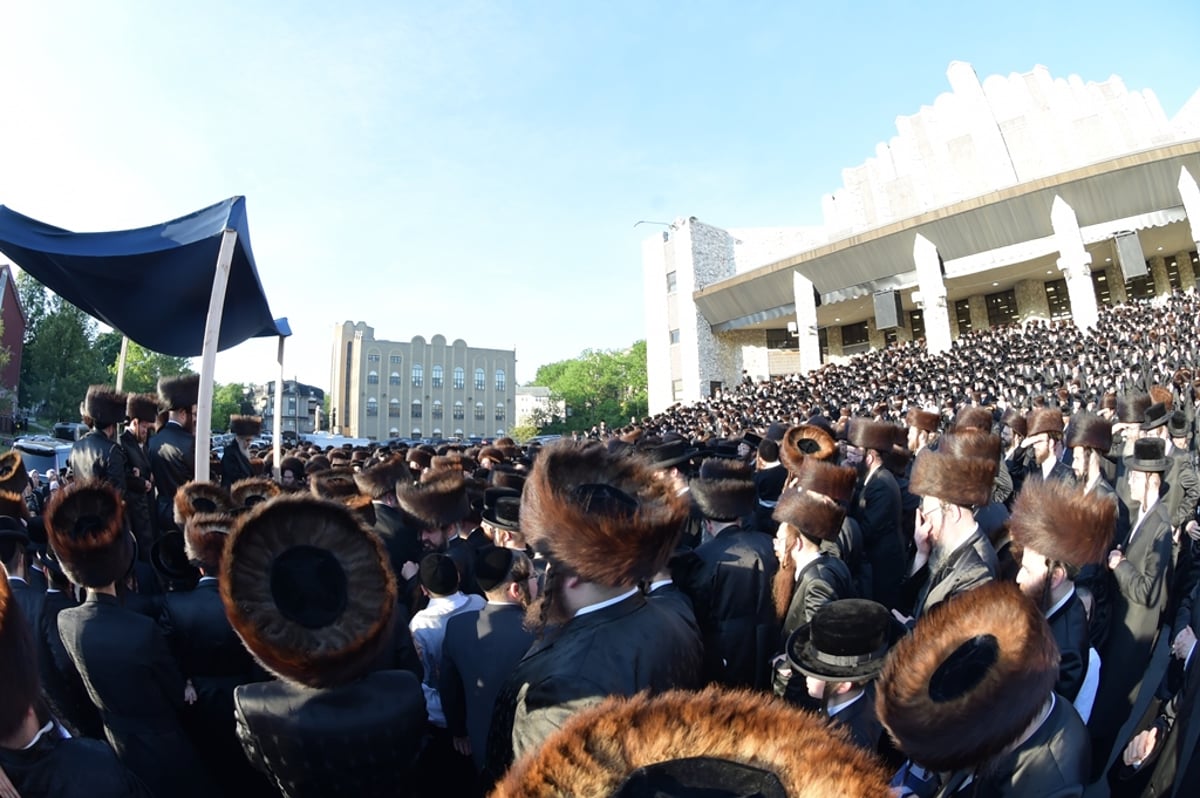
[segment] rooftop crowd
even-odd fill
[[[12,452],[0,457],[0,796],[829,796],[1189,796],[1200,790],[1195,649],[1200,600],[1195,352],[1200,310],[1195,294],[1103,309],[1095,331],[1039,322],[969,332],[938,356],[918,342],[889,346],[813,372],[739,384],[708,400],[577,439],[524,447],[507,438],[487,445],[294,447],[276,464],[254,447],[262,419],[234,416],[234,441],[211,458],[212,480],[194,480],[196,377],[164,378],[155,397],[94,386],[83,399],[85,435],[53,491]]]

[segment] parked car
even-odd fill
[[[89,432],[89,428],[84,424],[76,422],[57,422],[53,428],[53,437],[59,440],[73,442],[82,438]]]
[[[50,469],[55,469],[61,474],[67,467],[73,445],[53,437],[41,435],[19,437],[14,441],[12,449],[21,453],[23,467],[28,471],[36,470],[43,475]]]

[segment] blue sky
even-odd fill
[[[952,60],[969,61],[982,78],[1046,65],[1054,76],[1101,80],[1118,73],[1130,89],[1152,88],[1169,116],[1200,86],[1200,54],[1184,33],[1200,31],[1200,3],[1184,0],[1153,3],[877,3],[527,2],[450,2],[310,3],[10,2],[0,7],[0,202],[35,218],[76,230],[122,229],[166,220],[235,194],[247,195],[255,254],[272,309],[292,322],[286,375],[326,387],[333,325],[347,319],[367,321],[383,339],[442,334],[475,345],[517,349],[519,381],[529,381],[539,365],[595,348],[620,348],[643,336],[640,243],[654,228],[633,228],[634,221],[692,216],[732,227],[819,224],[821,196],[840,186],[840,169],[860,163],[894,132],[894,121],[949,90],[944,71]],[[218,356],[218,381],[263,381],[274,377],[274,344],[259,340]]]

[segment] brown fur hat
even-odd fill
[[[493,487],[509,488],[519,490],[523,490],[527,476],[510,466],[494,466],[491,470],[489,477],[490,482]]]
[[[126,398],[125,419],[136,420],[147,423],[155,423],[158,411],[158,401],[155,396],[148,394],[128,394]]]
[[[1111,422],[1091,413],[1081,413],[1072,417],[1071,422],[1067,427],[1064,436],[1064,443],[1068,448],[1085,447],[1097,450],[1103,454],[1107,454],[1112,447],[1112,426]]]
[[[849,503],[852,497],[858,474],[854,468],[838,466],[831,463],[810,459],[805,459],[796,475],[798,482],[798,488],[822,494],[842,503]]]
[[[387,496],[394,496],[398,484],[410,484],[413,478],[410,469],[402,457],[397,456],[353,474],[359,492],[375,500],[381,500]]]
[[[388,556],[382,542],[344,505],[299,493],[259,504],[237,519],[225,548],[221,566],[220,590],[227,616],[243,643],[262,665],[286,681],[318,688],[347,683],[368,671],[392,641],[392,629],[398,593]]]
[[[938,444],[938,451],[956,457],[979,457],[998,461],[1001,453],[1001,442],[998,435],[981,431],[973,426],[964,429],[956,428],[954,433],[943,436]]]
[[[1063,430],[1063,419],[1062,412],[1057,408],[1047,407],[1033,409],[1027,417],[1028,438],[1044,432],[1061,434]]]
[[[230,432],[237,437],[256,437],[261,433],[263,426],[263,422],[261,416],[239,415],[231,415],[229,420],[230,426]]]
[[[1116,504],[1109,498],[1094,492],[1083,494],[1075,487],[1058,480],[1029,482],[1021,490],[1014,505],[1009,531],[1014,542],[1050,560],[1064,563],[1078,568],[1103,561],[1110,550],[1115,532]]]
[[[236,482],[231,486],[230,493],[233,506],[238,510],[245,510],[260,502],[269,500],[277,496],[282,492],[282,488],[272,480],[260,477],[249,477]]]
[[[220,566],[221,558],[233,524],[232,516],[221,513],[195,513],[187,520],[184,531],[185,541],[185,550],[190,563],[211,573],[216,573]]]
[[[298,480],[303,479],[305,472],[304,462],[300,458],[293,456],[287,456],[282,459],[280,464],[281,476],[283,471],[291,471],[294,477]]]
[[[199,391],[199,374],[186,374],[182,375],[160,377],[157,386],[160,407],[169,410],[189,410],[197,404]]]
[[[14,449],[0,455],[0,490],[21,494],[28,484],[29,478],[20,452]]]
[[[190,481],[181,486],[177,491],[174,498],[174,521],[179,528],[184,528],[188,519],[195,513],[212,513],[231,514],[235,506],[227,490],[213,482]]]
[[[1009,406],[1003,413],[1000,420],[1000,424],[1008,426],[1018,435],[1025,438],[1028,428],[1027,421],[1024,415],[1014,407]]]
[[[777,522],[786,523],[811,538],[819,540],[835,540],[839,534],[846,515],[845,508],[828,497],[818,493],[787,488],[783,491],[771,517]]]
[[[30,517],[28,507],[22,494],[7,490],[0,490],[0,517],[8,517],[28,521]]]
[[[831,459],[837,451],[836,441],[830,433],[820,427],[809,424],[801,424],[787,429],[779,445],[779,457],[785,468],[794,475],[799,471],[801,463],[809,457],[819,460]]]
[[[1164,404],[1168,413],[1173,409],[1173,395],[1170,389],[1159,385],[1155,385],[1150,388],[1149,393],[1151,400],[1151,404],[1160,403]]]
[[[346,466],[338,466],[333,468],[313,474],[309,480],[309,487],[311,494],[318,498],[340,501],[360,494],[353,470]]]
[[[429,470],[434,472],[451,471],[465,472],[469,470],[473,470],[473,464],[463,455],[459,453],[452,453],[443,455],[434,455],[430,461]]]
[[[879,759],[852,744],[845,730],[769,695],[711,687],[701,692],[672,691],[652,697],[645,692],[631,698],[614,697],[575,715],[559,730],[547,738],[539,750],[517,762],[493,793],[494,798],[556,798],[615,795],[633,774],[682,759],[701,758],[734,763],[773,774],[789,798],[874,798],[888,794],[888,774]]]
[[[993,417],[991,411],[983,407],[968,405],[961,408],[955,416],[951,428],[955,433],[970,429],[990,434],[993,424]]]
[[[1050,696],[1059,672],[1059,648],[1039,608],[1012,583],[993,581],[934,606],[892,651],[877,682],[876,710],[879,718],[903,752],[920,765],[940,772],[977,767],[1007,748],[1028,727]]]
[[[88,388],[84,403],[84,414],[93,419],[94,427],[98,429],[121,423],[125,419],[126,395],[118,392],[110,386],[104,385],[93,385]]]
[[[37,662],[32,632],[22,609],[12,594],[7,574],[4,569],[0,567],[0,684],[5,685],[0,692],[0,738],[8,738],[17,732],[25,719],[31,705],[38,701],[40,691]]]
[[[716,457],[711,457],[702,462],[699,476],[690,482],[690,492],[697,506],[706,518],[721,521],[733,521],[753,513],[757,505],[757,487],[754,483],[752,473],[748,467],[739,461]]]
[[[470,512],[470,502],[463,473],[457,469],[431,473],[428,478],[417,484],[397,484],[396,493],[400,508],[426,528],[442,528],[463,520]]]
[[[895,425],[885,421],[875,421],[861,417],[851,419],[848,425],[846,438],[849,443],[862,449],[875,450],[882,452],[889,451],[895,442]]]
[[[1117,422],[1122,423],[1134,423],[1139,424],[1143,422],[1146,410],[1153,404],[1151,397],[1145,393],[1136,392],[1123,395],[1118,398],[1116,408]]]
[[[103,587],[123,579],[129,571],[134,557],[134,540],[132,534],[126,531],[122,498],[110,484],[93,481],[83,481],[69,484],[52,495],[45,513],[45,524],[49,541],[64,572],[73,584],[92,588]]]
[[[345,506],[353,512],[369,527],[374,527],[377,517],[371,497],[363,494],[353,495],[340,500]]]
[[[922,496],[930,496],[964,507],[979,507],[989,504],[999,464],[995,459],[975,457],[959,457],[939,451],[924,449],[917,455],[913,468],[909,488],[910,494]]]
[[[925,411],[918,407],[914,406],[909,408],[905,416],[905,422],[906,426],[911,427],[928,432],[937,432],[940,424],[940,416],[935,412]]]
[[[508,458],[506,457],[504,452],[495,446],[485,446],[479,450],[476,459],[481,463],[485,458],[489,458],[497,463],[501,463],[506,462]]]
[[[621,586],[652,577],[666,563],[680,536],[688,510],[687,498],[677,494],[668,481],[654,478],[654,467],[642,458],[610,454],[602,443],[558,441],[542,450],[527,480],[520,509],[521,527],[530,546],[571,569],[583,579],[608,586]]]

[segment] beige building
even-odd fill
[[[333,340],[329,428],[334,434],[378,440],[400,437],[410,438],[499,437],[515,422],[515,350],[474,348],[459,339],[448,344],[444,335],[434,335],[428,342],[419,335],[406,342],[376,340],[372,326],[348,321],[335,326]]]
[[[1100,83],[1052,77],[1043,66],[1026,73],[980,79],[969,64],[954,62],[947,71],[951,89],[914,114],[897,118],[897,133],[861,165],[843,170],[844,185],[823,200],[824,224],[806,227],[725,229],[684,217],[642,245],[650,411],[659,412],[675,401],[695,401],[742,379],[810,371],[827,362],[898,341],[922,340],[932,352],[946,351],[957,336],[974,329],[1038,319],[1070,319],[1083,330],[1096,324],[1099,306],[1195,289],[1200,260],[1200,91],[1171,119],[1150,90],[1130,91],[1117,76]]]

